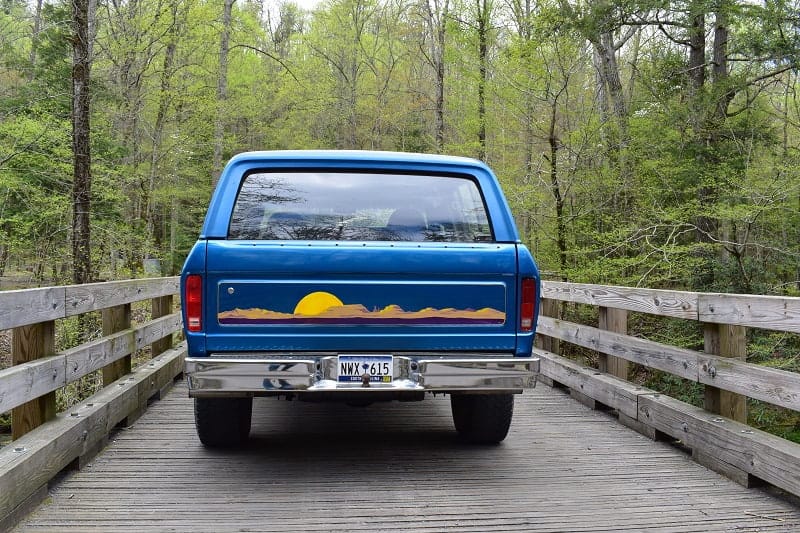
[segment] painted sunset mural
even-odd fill
[[[239,325],[298,324],[343,324],[418,325],[479,324],[503,324],[505,320],[505,313],[492,308],[471,309],[437,308],[429,307],[414,311],[406,311],[399,306],[391,304],[379,309],[375,308],[371,310],[360,304],[346,304],[333,294],[321,290],[306,295],[297,304],[291,314],[259,308],[237,309],[220,312],[218,318],[220,324]]]

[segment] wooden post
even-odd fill
[[[173,298],[171,294],[166,296],[158,297],[152,299],[152,318],[155,319],[172,313],[173,307]],[[154,357],[172,348],[172,333],[166,337],[155,342],[151,343],[151,357]]]
[[[627,310],[607,307],[599,307],[599,329],[622,334],[627,334]],[[629,363],[627,360],[598,352],[598,369],[602,372],[607,373],[624,380],[628,381],[628,371]]]
[[[711,355],[745,360],[747,347],[745,326],[705,323],[704,328],[704,351]],[[741,395],[729,392],[706,384],[705,391],[704,406],[706,410],[743,423],[747,423],[746,397]]]
[[[104,337],[131,327],[131,304],[124,304],[102,310],[102,331]],[[102,368],[103,382],[103,387],[107,386],[121,377],[131,372],[132,366],[130,353],[122,358]]]
[[[556,354],[560,354],[560,340],[556,338],[551,337],[541,334],[537,334],[535,342],[536,346],[541,349]],[[542,298],[540,313],[541,315],[556,318],[560,318],[560,302],[557,300]]]
[[[12,364],[16,365],[54,354],[55,342],[55,321],[48,321],[31,325],[14,328],[12,332]],[[17,439],[47,421],[54,418],[56,414],[56,398],[54,391],[12,409],[12,439]]]

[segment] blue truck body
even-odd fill
[[[521,242],[508,206],[493,171],[477,160],[451,156],[359,151],[281,151],[244,153],[234,157],[224,169],[210,203],[201,235],[186,260],[181,277],[185,334],[188,342],[187,374],[191,394],[197,398],[240,397],[321,392],[396,393],[393,400],[408,392],[517,393],[534,382],[539,360],[531,356],[539,305],[540,276],[530,252]],[[424,227],[414,234],[393,231],[391,202],[408,204],[394,211],[425,211]],[[373,378],[341,375],[363,359]],[[463,200],[480,214],[453,213]],[[368,208],[370,194],[378,205],[372,213]],[[242,220],[255,223],[242,230]],[[415,192],[416,182],[428,188]],[[383,374],[381,365],[392,367]]]

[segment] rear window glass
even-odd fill
[[[330,172],[260,172],[247,175],[237,198],[229,228],[228,238],[255,240],[325,240],[348,241],[484,242],[493,241],[484,204],[476,183],[469,178],[444,176]]]

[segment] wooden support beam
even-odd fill
[[[16,365],[53,355],[55,347],[55,321],[47,321],[31,325],[14,328],[12,332],[12,365]],[[56,404],[55,391],[43,395],[17,407],[12,410],[12,439],[17,439],[56,416]]]
[[[746,330],[745,326],[705,323],[704,328],[704,352],[720,357],[746,360]],[[705,391],[704,406],[706,410],[743,423],[747,423],[746,397],[709,385],[705,385]]]
[[[537,331],[535,343],[537,347],[545,351],[557,354],[560,354],[560,343],[559,339],[542,334]],[[541,302],[540,316],[544,316],[554,318],[560,318],[560,301],[543,298]]]
[[[104,337],[131,328],[131,305],[128,303],[102,310],[102,331]],[[131,361],[131,354],[129,354],[102,368],[103,382],[103,387],[107,386],[123,376],[130,373],[132,368]]]
[[[171,294],[166,296],[158,297],[152,299],[152,319],[163,317],[172,313],[173,303],[173,298]],[[172,348],[172,336],[171,332],[168,336],[151,343],[151,357],[154,357],[163,352]]]
[[[608,307],[599,307],[599,329],[625,335],[627,334],[627,311],[623,309],[612,308]],[[602,352],[598,352],[598,367],[601,372],[607,373],[619,378],[627,381],[629,365],[627,360],[606,354]]]

